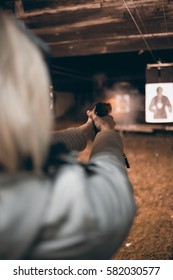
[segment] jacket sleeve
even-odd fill
[[[114,130],[106,130],[108,131],[99,132],[96,136],[90,156],[90,161],[93,162],[94,160],[94,163],[96,159],[102,157],[102,155],[107,155],[108,159],[110,155],[115,157],[114,160],[115,161],[124,166],[125,164],[123,150],[123,145],[122,140],[118,132]]]
[[[55,143],[60,143],[60,142],[65,144],[69,150],[73,150],[80,151],[84,150],[87,144],[87,137],[85,133],[84,134],[80,128],[69,128],[64,130],[63,130],[56,133],[52,135],[52,141]]]
[[[55,182],[51,189],[50,199],[46,209],[43,223],[42,242],[38,244],[33,253],[33,258],[39,258],[43,256],[50,259],[108,259],[115,253],[127,236],[135,214],[135,205],[132,188],[127,175],[123,155],[122,144],[121,139],[117,132],[113,131],[99,132],[94,142],[89,164],[86,167],[87,173],[84,166],[75,163],[63,166],[57,175]]]
[[[90,190],[90,196],[94,211],[96,214],[101,238],[102,235],[102,243],[106,246],[105,252],[110,254],[112,250],[117,250],[127,235],[129,231],[135,215],[135,204],[132,187],[128,177],[125,165],[122,140],[117,131],[108,131],[98,133],[94,142],[93,148],[91,153],[90,162],[93,166],[92,169],[95,173],[95,175],[91,176],[89,180]]]

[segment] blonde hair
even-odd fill
[[[50,139],[50,132],[52,125],[52,118],[49,106],[49,77],[46,65],[39,50],[29,38],[21,31],[18,28],[10,16],[0,12],[0,129],[1,133],[0,140],[0,165],[8,171],[11,172],[16,172],[19,168],[23,159],[28,158],[32,160],[33,167],[35,171],[39,171],[46,157]]]

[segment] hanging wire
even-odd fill
[[[153,59],[157,64],[157,60],[152,51],[149,45],[142,32],[134,17],[131,12],[125,0],[123,0],[123,2],[126,8],[134,23],[137,29],[141,36],[141,37],[143,40],[145,44]]]
[[[132,0],[134,8],[141,23],[146,34],[148,33],[148,32],[145,25],[143,20],[138,10],[134,1],[135,0]],[[152,45],[150,42],[150,46],[151,44],[153,49],[154,47],[154,45],[152,41]],[[151,34],[153,38],[154,38],[153,34]]]
[[[165,26],[166,28],[166,32],[168,33],[169,32],[168,29],[168,25],[166,15],[164,4],[163,0],[161,0],[163,13]],[[170,39],[167,33],[167,38],[169,51],[171,48],[171,44]],[[172,54],[172,52],[170,51],[171,56]]]
[[[82,76],[76,72],[74,71],[73,73],[73,70],[67,69],[69,70],[53,65],[51,66],[52,68],[51,72],[62,76],[73,78],[81,80],[86,80],[91,81],[94,80],[90,77]]]
[[[145,33],[149,33],[148,32],[146,28],[143,20],[139,13],[139,12],[134,1],[135,0],[132,0],[135,10],[137,14],[142,25],[145,32]],[[162,7],[164,18],[164,20],[166,28],[166,32],[170,32],[168,30],[168,26],[166,17],[166,13],[165,12],[163,0],[161,0],[162,2]],[[167,34],[168,45],[170,53],[171,54],[172,54],[170,50],[171,49],[171,45],[169,36]],[[152,43],[152,47],[154,47],[153,41]],[[154,39],[153,33],[152,36]],[[160,59],[159,57],[158,62]],[[164,63],[164,60],[160,60],[163,61]]]
[[[143,20],[138,10],[134,1],[135,0],[132,0],[133,4],[134,7],[140,21],[146,34],[148,33],[148,32],[145,25]],[[156,49],[155,45],[152,41],[150,44],[153,50],[154,47]],[[160,59],[159,57],[157,60],[157,64]],[[154,37],[152,33],[151,35],[154,40]]]
[[[151,48],[150,47],[141,30],[139,26],[129,8],[125,0],[123,0],[123,2],[134,23],[145,44],[153,59],[155,63],[159,65],[159,62],[160,58],[157,59],[153,53]],[[143,20],[138,10],[134,1],[135,0],[132,0],[133,5],[137,15],[139,19],[141,24],[142,24],[143,29],[147,35],[148,32],[146,28]],[[115,23],[115,19],[112,14],[112,9],[110,13],[109,7],[106,7],[104,4],[104,0],[100,0],[100,7],[104,9],[109,15],[113,20]],[[162,8],[164,17],[165,27],[166,25],[166,30],[168,33],[168,26],[167,22],[165,9],[164,6],[163,0],[161,0],[162,2]],[[167,34],[167,38],[169,42],[169,47],[171,47],[170,39]],[[152,49],[154,46],[153,41],[152,43]],[[151,34],[152,38],[154,38],[153,34]]]
[[[65,68],[60,66],[54,65],[53,64],[50,66],[62,74],[67,75],[69,75],[74,76],[74,77],[83,79],[88,80],[92,80],[92,77],[85,73],[78,72],[74,70],[67,68]]]
[[[166,28],[166,32],[168,32],[168,26],[167,21],[166,14],[164,6],[164,4],[163,0],[161,0],[162,7],[164,19],[165,26]],[[170,44],[169,38],[168,36],[167,38]]]
[[[130,10],[126,2],[123,0],[123,2],[134,23],[144,42],[154,61],[155,62],[157,63],[158,59],[157,60],[153,53],[150,47],[141,30],[135,19]],[[112,15],[108,10],[108,8],[104,5],[104,1],[102,0],[100,0],[100,5],[102,9],[103,7],[106,12],[107,10],[107,12],[111,18],[112,18],[114,22],[115,20],[115,19]],[[132,0],[133,2],[134,7],[141,22],[145,32],[148,33],[146,29],[143,21],[139,13],[133,0]],[[153,35],[152,36],[153,38]]]
[[[86,80],[92,81],[94,79],[83,73],[80,73],[71,69],[69,69],[53,65],[52,64],[53,69],[52,72],[59,75],[73,78],[77,79]],[[157,60],[153,53],[139,26],[129,8],[125,0],[123,0],[123,2],[136,27],[144,42],[153,59],[157,64],[158,62],[158,58]],[[138,17],[141,23],[146,34],[148,33],[142,18],[135,4],[134,0],[132,0],[132,2]],[[100,7],[107,11],[109,15],[113,20],[114,22],[115,20],[115,19],[110,12],[108,12],[108,8],[104,5],[104,0],[100,0]],[[162,2],[162,7],[164,18],[164,20],[167,31],[168,33],[168,27],[165,10],[163,0],[161,0]],[[169,40],[169,36],[167,39]],[[169,43],[170,45],[170,40]]]
[[[90,79],[88,78],[82,77],[68,73],[62,72],[57,70],[53,70],[50,72],[57,74],[61,76],[72,78],[74,78],[78,80],[86,80],[90,81],[94,79]]]

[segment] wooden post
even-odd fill
[[[16,17],[19,17],[23,15],[24,13],[24,9],[22,0],[14,0],[14,9]]]

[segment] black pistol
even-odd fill
[[[95,114],[99,116],[99,117],[103,117],[107,115],[111,112],[112,108],[110,103],[103,103],[99,102],[101,103],[96,103],[95,106]]]

